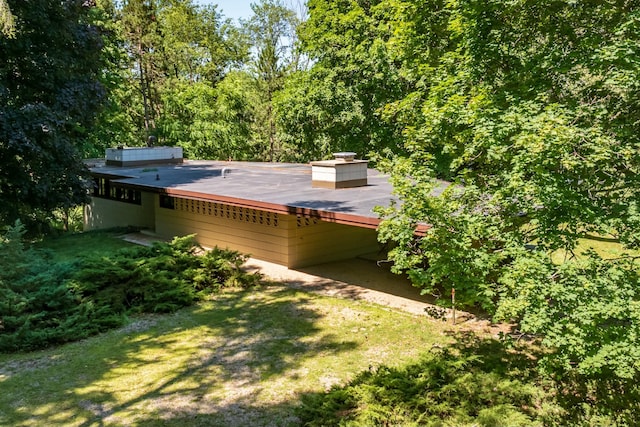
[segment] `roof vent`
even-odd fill
[[[355,160],[356,153],[349,152],[334,153],[334,160],[317,161],[311,162],[312,170],[312,188],[324,188],[335,189],[359,187],[367,185],[367,160]]]
[[[333,153],[335,160],[340,161],[349,162],[353,162],[355,158],[356,153],[354,152],[339,152],[337,153]]]

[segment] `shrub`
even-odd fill
[[[496,341],[463,340],[456,348],[435,348],[424,356],[418,363],[398,368],[384,366],[361,373],[344,387],[335,387],[325,394],[305,396],[297,414],[305,425],[309,427],[331,425],[368,426],[372,425],[433,426],[453,425],[460,426],[520,426],[543,425],[543,415],[538,409],[543,398],[543,391],[529,382],[524,373],[532,371],[525,358],[507,357]],[[524,360],[524,366],[517,365]]]
[[[21,224],[17,224],[6,232],[0,243],[3,255],[0,265],[0,350],[6,352],[30,350],[84,338],[123,324],[129,313],[171,312],[200,300],[228,285],[249,286],[257,282],[257,276],[244,273],[239,267],[246,258],[236,252],[217,249],[197,255],[202,250],[191,236],[176,239],[171,243],[158,243],[149,248],[139,247],[121,250],[107,256],[94,256],[72,263],[51,261],[46,252],[25,248],[21,239],[25,229]]]

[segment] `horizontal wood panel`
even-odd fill
[[[298,228],[295,232],[296,236],[290,250],[290,265],[298,267],[349,258],[378,250],[377,234],[375,230],[353,227],[334,223],[320,222],[316,224]]]
[[[271,236],[279,238],[287,239],[289,235],[289,231],[283,227],[276,227],[257,224],[241,221],[231,220],[223,218],[209,217],[191,214],[181,213],[168,214],[162,213],[157,214],[158,221],[169,222],[173,222],[182,226],[190,226],[200,229],[227,234],[231,234],[249,238],[254,235],[258,236],[260,235]]]
[[[84,211],[84,223],[83,228],[85,231],[118,227],[126,227],[128,226],[146,228],[153,228],[154,224],[153,211],[153,198],[142,197],[142,205],[133,204],[95,197],[92,197],[89,205],[85,206]]]
[[[203,246],[212,247],[216,246],[239,251],[257,258],[286,265],[288,260],[288,230],[284,228],[263,225],[242,221],[164,209],[160,209],[157,216],[156,231],[160,235],[170,236],[190,234],[196,234],[197,241]]]
[[[218,247],[220,248],[234,250],[253,257],[280,264],[286,265],[288,261],[288,253],[279,252],[277,246],[260,245],[260,247],[256,247],[253,241],[251,245],[244,245],[237,241],[227,242],[221,240],[217,238],[213,238],[202,233],[197,233],[197,230],[183,228],[179,227],[169,226],[163,230],[162,235],[166,237],[170,237],[183,236],[189,234],[196,234],[196,241],[201,245],[209,248]]]

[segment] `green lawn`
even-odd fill
[[[620,256],[624,251],[622,246],[617,239],[586,234],[578,240],[578,244],[574,252],[577,257],[580,257],[586,250],[593,250],[600,256],[605,259],[616,258]],[[569,259],[571,255],[559,249],[553,254],[552,259],[554,263],[562,263]],[[629,251],[632,255],[637,255],[637,251]]]
[[[0,426],[299,426],[332,426],[411,425],[447,426],[616,425],[612,406],[604,398],[594,410],[590,385],[566,383],[558,385],[537,375],[535,347],[525,342],[501,342],[473,322],[453,326],[425,316],[416,316],[369,303],[329,297],[291,289],[276,283],[246,290],[227,289],[194,306],[166,315],[133,316],[125,327],[78,342],[39,352],[0,355]],[[106,255],[129,244],[118,238],[118,233],[83,233],[45,240],[36,246],[51,252],[53,262],[70,261],[86,255]],[[623,402],[619,407],[632,409],[633,403]],[[635,412],[627,412],[626,420],[633,419]]]
[[[110,254],[120,249],[124,248],[131,247],[132,243],[127,242],[120,238],[125,232],[125,230],[109,230],[105,231],[95,231],[84,233],[78,233],[49,238],[35,244],[35,248],[45,250],[52,256],[52,261],[57,262],[73,261],[81,257],[87,257],[95,255]]]
[[[396,366],[408,363],[435,345],[441,346],[452,340],[443,333],[444,324],[362,303],[325,297],[273,286],[259,291],[229,291],[205,303],[165,316],[147,316],[134,319],[127,327],[80,342],[45,351],[26,354],[0,355],[0,425],[26,426],[154,425],[198,426],[271,425],[297,425],[297,420],[292,413],[301,395],[323,392],[335,384],[343,384],[361,371],[376,368],[381,364]]]

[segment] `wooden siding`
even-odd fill
[[[136,205],[94,197],[85,210],[85,230],[129,226],[153,229],[158,236],[169,239],[178,236],[196,234],[196,240],[205,247],[218,247],[232,249],[259,259],[295,268],[355,257],[361,255],[378,251],[377,232],[373,229],[346,225],[303,216],[282,214],[206,201],[175,197],[164,207],[160,207],[160,195],[142,192],[142,205]]]
[[[168,238],[190,234],[196,234],[197,242],[206,247],[218,247],[236,250],[256,258],[284,265],[288,265],[288,253],[289,229],[291,220],[284,215],[237,207],[210,202],[176,198],[174,209],[157,208],[155,230],[158,235]]]
[[[301,267],[355,257],[361,255],[378,251],[380,246],[377,240],[377,230],[350,226],[308,218],[298,218],[296,224],[290,244],[289,253],[289,267]]]
[[[141,193],[141,204],[139,205],[97,197],[91,197],[91,201],[84,209],[84,223],[83,227],[85,231],[97,229],[103,229],[127,226],[152,229],[155,224],[154,213],[157,202],[157,196],[149,193]]]

